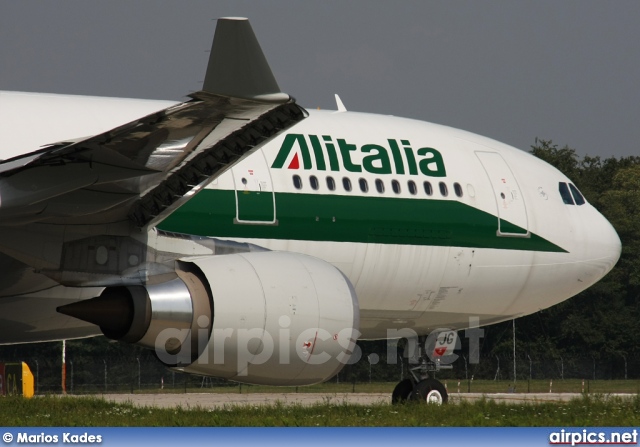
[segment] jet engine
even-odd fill
[[[191,373],[224,378],[244,383],[278,385],[306,385],[324,381],[336,374],[346,363],[358,360],[355,343],[359,334],[359,310],[356,294],[350,282],[338,269],[324,261],[304,255],[285,252],[253,252],[181,259],[178,263],[176,278],[167,282],[137,286],[107,287],[99,297],[61,307],[60,312],[98,325],[106,337],[153,349],[163,364]]]

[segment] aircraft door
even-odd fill
[[[529,237],[528,220],[524,198],[513,174],[507,163],[499,153],[491,152],[476,151],[476,155],[483,166],[492,185],[497,206],[498,222],[498,226],[497,235],[505,237]]]
[[[233,223],[240,224],[256,224],[261,225],[276,224],[275,197],[270,172],[263,153],[260,149],[232,167],[236,196],[236,217]]]

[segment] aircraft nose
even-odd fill
[[[622,248],[620,239],[616,231],[610,222],[601,214],[594,210],[596,215],[588,225],[588,240],[586,241],[589,261],[600,271],[599,278],[603,277],[613,268],[620,258]]]

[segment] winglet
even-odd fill
[[[204,83],[203,90],[212,93],[227,96],[271,102],[284,102],[289,100],[289,96],[281,91],[274,77],[250,24],[248,19],[242,18],[229,17],[218,19]]]

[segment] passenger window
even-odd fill
[[[392,180],[392,187],[393,191],[397,194],[400,194],[401,190],[401,188],[399,182],[396,180]]]
[[[345,191],[350,192],[352,188],[351,182],[349,178],[345,177],[343,179],[343,186],[345,190]]]
[[[336,189],[336,185],[334,179],[330,176],[329,175],[326,179],[327,187],[330,191],[334,191]]]
[[[314,190],[318,190],[319,188],[319,183],[317,177],[312,175],[309,179],[311,188]]]
[[[302,188],[302,181],[300,176],[298,175],[294,175],[293,178],[293,183],[295,188],[299,190]]]
[[[570,205],[574,205],[574,202],[568,187],[567,183],[563,182],[559,182],[559,191],[561,196],[564,203]]]
[[[359,185],[362,192],[368,192],[368,184],[366,179],[362,178],[360,178],[359,181]]]
[[[454,191],[457,197],[462,197],[463,195],[463,190],[460,184],[456,182],[455,184],[454,182]]]
[[[417,193],[417,189],[416,185],[414,181],[410,180],[409,182],[408,180],[408,187],[409,191],[412,195],[416,195]]]
[[[443,182],[440,182],[439,184],[439,188],[440,192],[443,197],[447,197],[448,195],[448,189],[447,185]]]
[[[570,183],[569,186],[574,199],[576,205],[582,205],[586,203],[585,199],[584,198],[578,189],[574,185]]]
[[[423,185],[425,193],[427,196],[431,196],[433,193],[433,191],[431,183],[428,181],[424,181]]]
[[[384,183],[381,179],[376,179],[375,183],[377,191],[380,193],[384,193],[385,190]]]

